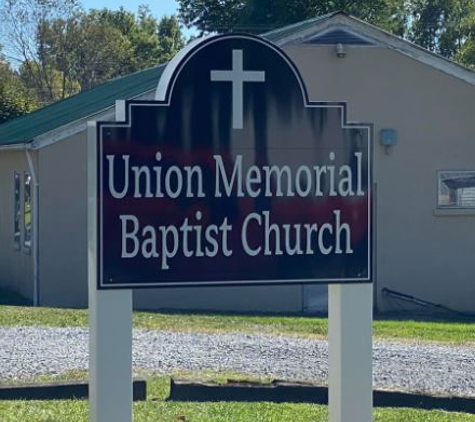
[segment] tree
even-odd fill
[[[159,51],[159,61],[160,63],[171,60],[176,54],[180,50],[184,47],[185,43],[177,18],[174,16],[169,17],[165,16],[160,21],[157,28],[158,38],[160,42]]]
[[[2,36],[5,46],[9,53],[10,59],[17,66],[21,64],[23,69],[22,74],[30,83],[30,90],[35,92],[40,102],[47,103],[59,98],[63,98],[69,94],[68,92],[57,92],[57,74],[52,70],[52,66],[44,59],[45,49],[40,35],[46,23],[56,19],[61,21],[64,25],[62,31],[67,33],[67,27],[77,12],[78,6],[76,0],[3,0],[0,4],[0,16],[2,23]]]
[[[194,26],[199,29],[201,33],[217,32],[219,33],[228,32],[241,23],[240,15],[246,6],[246,2],[242,0],[228,0],[224,1],[214,0],[179,0],[179,19],[188,27]]]
[[[340,10],[345,11],[355,16],[376,24],[387,23],[391,20],[392,26],[401,32],[404,21],[403,10],[404,0],[368,0],[364,1],[336,0],[301,0],[297,1],[281,0],[179,0],[179,18],[187,27],[196,26],[202,33],[217,32],[242,31],[252,33],[262,33],[289,24]]]
[[[430,50],[441,54],[447,57],[453,57],[462,46],[467,38],[466,28],[464,22],[468,16],[472,16],[475,12],[475,7],[472,0],[412,0],[409,12],[411,16],[411,23],[409,33],[409,39],[421,46]]]
[[[456,60],[468,66],[475,66],[475,2],[471,0],[364,0],[360,1],[340,0],[178,0],[180,5],[179,10],[179,19],[188,27],[195,26],[203,33],[238,31],[254,33],[263,33],[269,30],[336,11],[341,10],[378,26],[445,57]]]
[[[423,47],[448,58],[470,67],[475,67],[475,2],[471,0],[412,0],[408,5],[408,15],[410,16],[407,33],[407,38]]]
[[[77,82],[66,79],[64,73],[59,70],[50,64],[46,65],[41,65],[35,62],[28,65],[24,63],[18,68],[18,76],[29,96],[33,101],[41,105],[46,105],[52,102],[63,99],[80,91],[80,87]],[[45,76],[48,81],[48,86],[43,88],[38,85],[38,81],[42,80]]]
[[[100,20],[117,29],[130,41],[133,52],[131,66],[133,70],[137,70],[153,66],[168,60],[176,54],[184,45],[184,39],[177,18],[174,16],[169,17],[165,16],[159,20],[152,16],[150,10],[147,6],[139,6],[137,17],[132,13],[126,11],[122,8],[117,11],[113,11],[106,9],[100,11]]]
[[[137,17],[123,8],[115,11],[104,9],[78,13],[68,21],[62,18],[44,22],[37,33],[38,43],[41,47],[41,60],[59,71],[62,75],[65,92],[71,93],[78,83],[81,90],[87,90],[107,80],[156,65],[167,60],[174,55],[184,44],[178,22],[174,17],[166,17],[159,21],[152,16],[148,8],[141,6]]]
[[[164,17],[160,21],[152,16],[148,7],[140,6],[137,15],[122,8],[115,10],[104,9],[85,12],[79,6],[76,0],[1,0],[0,5],[0,20],[7,23],[0,27],[0,36],[8,43],[9,58],[17,69],[22,83],[28,87],[28,92],[42,104],[47,104],[95,86],[110,79],[159,64],[170,59],[184,46],[184,40],[176,17]]]
[[[474,68],[475,66],[475,12],[470,14],[465,15],[462,20],[461,27],[462,32],[466,38],[463,40],[457,40],[458,46],[457,50],[453,56],[453,59],[467,66]],[[473,3],[471,6],[473,7]]]
[[[66,26],[62,19],[56,19],[50,22],[46,22],[38,35],[39,43],[43,49],[42,60],[61,72],[65,79],[66,86],[73,86],[77,83],[81,90],[87,90],[102,82],[121,74],[128,73],[133,69],[133,49],[130,40],[122,34],[120,30],[107,22],[100,11],[93,11],[89,13],[79,12],[72,21],[67,24],[67,30],[63,30]]]
[[[25,87],[18,76],[5,61],[0,51],[0,79],[2,82],[0,85],[0,124],[29,112],[36,108],[37,104],[31,100]]]

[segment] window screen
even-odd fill
[[[438,174],[438,208],[475,208],[475,171],[440,171]]]

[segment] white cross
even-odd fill
[[[243,129],[243,88],[244,82],[265,82],[265,71],[243,71],[243,50],[232,50],[232,70],[227,71],[219,70],[211,70],[210,75],[211,81],[224,82],[232,82],[232,103],[233,129]]]

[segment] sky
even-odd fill
[[[87,9],[94,8],[98,9],[105,8],[117,10],[121,6],[128,10],[136,13],[139,5],[144,4],[149,6],[153,15],[158,18],[160,18],[164,15],[169,15],[177,13],[178,7],[178,2],[174,0],[149,0],[151,1],[143,0],[79,0],[83,7]]]
[[[106,8],[114,10],[118,9],[122,6],[127,10],[137,13],[139,5],[145,4],[149,6],[152,14],[155,18],[160,18],[165,15],[169,16],[178,12],[178,2],[175,0],[79,0],[81,4],[85,9],[89,9],[93,8],[97,9]],[[183,28],[183,34],[188,38],[192,35],[196,35],[196,30]]]

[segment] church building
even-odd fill
[[[475,72],[353,17],[338,12],[284,27],[262,35],[264,39],[282,49],[295,65],[305,84],[309,101],[345,104],[347,123],[371,123],[372,187],[372,275],[375,311],[383,312],[430,312],[446,308],[462,313],[475,313],[475,127],[473,123],[475,106]],[[158,66],[119,78],[0,125],[0,288],[18,293],[36,306],[87,307],[88,266],[87,245],[88,220],[87,181],[88,154],[87,145],[87,126],[89,121],[115,121],[117,100],[153,100],[166,65]],[[327,305],[327,285],[227,286],[147,289],[134,291],[134,307],[142,309],[296,313],[325,312]],[[321,168],[314,166],[304,171],[316,176],[308,187],[318,191]],[[351,191],[357,196],[361,182],[358,171],[351,175]],[[201,178],[197,178],[192,194],[202,195]],[[196,178],[193,168],[182,168],[183,177]],[[232,188],[222,171],[222,192]],[[285,188],[307,191],[295,178],[295,186]],[[261,177],[264,181],[271,169],[263,165]],[[120,186],[113,185],[112,190],[118,198],[122,194]],[[335,213],[336,223],[344,234],[346,229]],[[360,166],[362,158],[355,152],[354,161]],[[131,167],[126,169],[130,174],[143,170]],[[337,249],[351,251],[347,243]],[[216,167],[225,165],[217,157]],[[235,174],[241,174],[238,161]],[[155,165],[163,158],[157,154]]]

